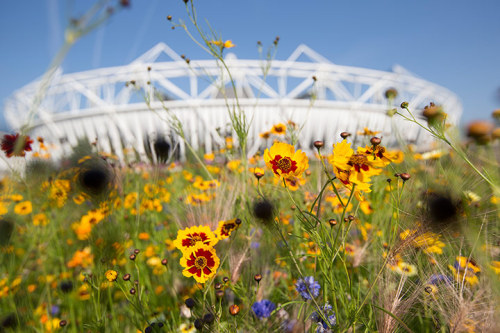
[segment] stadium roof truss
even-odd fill
[[[269,129],[274,124],[290,120],[302,127],[298,147],[311,152],[313,140],[322,139],[329,145],[339,140],[339,132],[346,131],[353,133],[366,127],[382,132],[385,144],[394,143],[397,138],[422,146],[427,145],[433,140],[417,126],[401,119],[391,119],[386,114],[389,107],[385,94],[387,89],[394,88],[398,91],[396,105],[406,100],[417,113],[431,101],[443,106],[451,123],[458,123],[463,108],[456,95],[444,88],[415,76],[400,66],[395,66],[391,72],[336,65],[304,45],[300,45],[286,60],[241,60],[229,52],[225,59],[231,78],[218,60],[192,60],[188,63],[164,43],[159,43],[128,65],[67,74],[58,68],[39,102],[35,103],[40,93],[42,80],[35,81],[15,92],[5,103],[5,116],[10,125],[17,129],[26,124],[31,111],[34,115],[30,133],[61,142],[60,154],[69,153],[81,136],[93,141],[96,137],[101,148],[124,159],[124,148],[133,148],[142,158],[151,153],[150,144],[160,135],[179,145],[180,156],[184,156],[185,146],[172,130],[168,114],[172,113],[181,121],[187,139],[194,148],[209,151],[224,146],[224,135],[235,135],[228,130],[230,121],[228,109],[235,107],[235,90],[240,108],[251,122],[248,153],[252,154],[268,144],[259,134]],[[169,61],[159,61],[166,56]],[[231,86],[232,77],[235,89]]]

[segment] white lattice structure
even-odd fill
[[[234,94],[227,74],[216,60],[191,60],[189,64],[165,44],[160,43],[128,65],[67,74],[59,70],[52,79],[36,111],[30,127],[31,135],[62,143],[61,153],[69,153],[80,137],[86,137],[93,142],[98,137],[98,143],[103,150],[112,152],[122,158],[124,148],[134,148],[144,160],[155,138],[161,136],[178,145],[180,156],[184,155],[185,147],[164,119],[166,114],[165,107],[181,120],[187,139],[195,149],[213,150],[224,145],[224,139],[217,129],[227,129],[230,121],[227,106],[235,106]],[[249,155],[269,144],[258,134],[269,129],[274,124],[291,120],[303,126],[298,145],[302,149],[310,152],[313,140],[322,139],[329,146],[340,139],[339,133],[343,131],[355,133],[365,127],[382,132],[385,144],[393,143],[397,136],[391,135],[396,127],[402,139],[424,147],[433,140],[418,127],[403,120],[386,117],[388,105],[384,95],[387,88],[396,88],[399,94],[393,104],[399,105],[401,101],[408,101],[412,109],[419,113],[423,106],[432,101],[444,107],[452,124],[458,122],[462,111],[461,102],[449,90],[422,79],[397,66],[390,72],[343,66],[332,63],[306,46],[301,44],[286,60],[239,60],[232,54],[227,54],[225,60],[235,83],[239,104],[251,121],[248,151]],[[26,124],[41,82],[35,81],[15,92],[6,103],[5,116],[10,125],[16,129]],[[133,80],[140,91],[125,83]],[[145,96],[151,100],[149,109],[145,102]],[[152,92],[152,85],[162,97]],[[169,61],[160,61],[162,57]]]

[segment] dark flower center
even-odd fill
[[[195,261],[195,266],[196,268],[201,270],[202,269],[206,266],[207,266],[207,259],[204,257],[197,257]]]

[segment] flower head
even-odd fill
[[[345,185],[352,183],[361,184],[370,182],[370,178],[371,176],[380,174],[382,170],[375,168],[373,155],[367,155],[360,153],[354,153],[353,149],[350,148],[350,144],[343,140],[343,141],[334,145],[333,155],[329,157],[329,162],[333,165],[335,174]]]
[[[117,271],[113,270],[107,270],[105,274],[106,279],[111,282],[116,281],[118,275]]]
[[[222,240],[227,238],[231,235],[232,231],[236,230],[241,224],[241,220],[236,218],[229,220],[225,221],[221,221],[220,220],[218,228],[214,231],[218,239]]]
[[[317,297],[319,294],[320,288],[321,288],[318,282],[314,280],[314,277],[310,276],[308,276],[303,279],[299,279],[295,285],[297,291],[305,300],[308,299],[312,299],[312,297]]]
[[[321,311],[324,315],[322,316],[316,311],[314,311],[311,315],[311,319],[317,323],[317,326],[316,333],[329,333],[333,331],[329,328],[336,325],[336,316],[334,312],[332,310],[332,306],[327,303],[322,307]],[[327,319],[328,323],[323,319],[323,317]]]
[[[276,142],[270,149],[266,149],[264,153],[264,159],[268,167],[273,170],[274,174],[279,177],[289,178],[290,177],[301,177],[303,172],[308,168],[308,159],[305,153],[299,150],[295,151],[293,146],[286,143]]]
[[[272,302],[269,300],[265,299],[254,303],[251,308],[254,313],[259,319],[264,318],[268,318],[271,314],[276,308],[276,305]]]
[[[32,205],[30,201],[23,201],[25,202],[21,202],[15,205],[14,210],[15,213],[19,215],[26,215],[31,213],[32,211]]]
[[[5,152],[7,157],[18,156],[25,156],[25,151],[31,151],[32,149],[31,145],[34,141],[28,136],[21,135],[17,133],[13,135],[8,134],[4,135],[4,136],[1,142],[1,149]]]
[[[273,125],[272,130],[271,128],[271,133],[277,135],[284,135],[286,132],[286,128],[287,128],[285,124],[281,123]]]
[[[175,247],[183,252],[188,251],[193,247],[199,243],[210,246],[214,246],[218,241],[218,239],[210,229],[208,226],[192,226],[194,227],[187,228],[183,230],[179,230],[178,233],[177,238],[174,242]]]
[[[187,277],[192,277],[199,283],[204,283],[215,275],[220,263],[220,259],[218,257],[214,248],[199,242],[197,244],[191,247],[183,253],[183,256],[180,260],[181,267],[184,267],[183,275]]]

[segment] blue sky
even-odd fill
[[[355,1],[313,0],[231,0],[200,0],[195,2],[199,18],[206,18],[223,39],[231,39],[237,46],[232,51],[240,58],[258,58],[256,43],[259,39],[266,45],[270,45],[276,36],[280,36],[277,59],[285,59],[299,44],[304,43],[333,62],[339,64],[386,70],[397,64],[425,79],[446,87],[457,94],[462,100],[464,108],[463,123],[475,119],[488,119],[492,111],[500,107],[500,1],[430,0],[409,1],[393,0],[359,0]],[[185,54],[192,59],[208,57],[186,35],[181,29],[172,30],[165,16],[172,15],[174,20],[187,19],[183,0],[131,0],[131,7],[116,14],[102,26],[80,40],[69,52],[63,64],[63,70],[68,73],[103,67],[127,64],[159,42],[164,42],[180,54]],[[83,14],[90,6],[91,1],[35,0],[2,1],[0,8],[0,108],[3,114],[3,103],[12,92],[42,75],[63,41],[65,28],[71,18]],[[7,130],[6,124],[0,118],[0,129]]]

